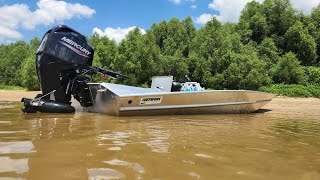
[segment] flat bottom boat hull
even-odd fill
[[[150,91],[147,89],[128,86],[111,84],[105,83],[101,83],[98,87],[97,85],[92,89],[97,89],[95,105],[94,107],[89,109],[89,111],[97,112],[111,115],[122,116],[160,115],[191,114],[231,114],[250,113],[259,109],[268,103],[275,97],[273,94],[255,91],[237,90],[215,90],[196,92],[174,92]]]

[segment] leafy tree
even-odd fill
[[[115,59],[116,59],[118,52],[117,45],[116,47],[116,42],[113,40],[109,40],[109,38],[105,36],[98,41],[100,42],[96,42],[95,53],[96,54],[95,61],[98,61],[101,66],[105,68],[108,68],[113,69],[113,64]]]
[[[4,53],[6,54],[1,57],[0,78],[3,84],[9,85],[22,86],[22,79],[20,70],[21,68],[22,62],[31,54],[30,51],[28,44],[22,41],[18,41],[18,42],[10,44],[5,49]]]
[[[162,64],[163,68],[163,75],[170,75],[174,76],[175,81],[179,81],[183,82],[186,81],[185,75],[188,75],[188,66],[185,58],[181,57],[173,56],[162,56],[161,59]]]
[[[316,50],[316,44],[312,36],[308,34],[307,30],[303,27],[303,24],[299,21],[297,21],[287,32],[285,35],[285,43],[286,49],[287,51],[291,51],[297,54],[298,59],[305,65],[310,65],[314,64],[317,57]]]
[[[255,90],[264,85],[269,84],[271,80],[268,76],[266,67],[266,63],[258,58],[258,54],[255,49],[255,48],[249,45],[247,45],[242,47],[241,53],[231,53],[229,57],[231,63],[228,67],[223,73],[224,78],[223,83],[223,87],[230,89],[251,89]]]
[[[182,53],[184,57],[188,57],[190,52],[191,47],[191,43],[196,34],[196,29],[193,22],[191,17],[190,16],[188,17],[182,21],[182,24],[185,29],[185,36],[187,37],[185,41],[186,41],[186,45],[185,43],[184,46],[182,50]]]
[[[152,76],[157,75],[162,71],[160,59],[160,50],[156,43],[156,39],[151,31],[147,31],[146,35],[142,35],[139,29],[135,27],[135,29],[129,32],[125,39],[120,43],[119,48],[119,54],[114,62],[116,71],[121,71],[126,74],[134,78],[124,81],[124,83],[132,85],[140,85],[150,83]]]
[[[208,62],[208,66],[212,75],[215,75],[216,73],[220,73],[225,70],[230,63],[226,57],[233,51],[239,51],[240,44],[241,44],[240,40],[240,36],[237,34],[232,34],[230,28],[225,28],[218,20],[214,18],[205,25],[205,26],[198,30],[198,32],[192,43],[192,53],[198,54],[198,56],[203,58]]]
[[[258,42],[259,43],[267,36],[268,32],[268,25],[266,16],[262,13],[262,11],[261,4],[255,1],[254,1],[247,3],[247,4],[245,8],[242,12],[239,23],[239,28],[238,28],[242,36],[245,40],[243,41],[248,42],[249,38],[254,41]]]
[[[306,77],[308,77],[308,81],[307,82],[311,84],[318,85],[320,85],[320,69],[319,67],[315,67],[309,66],[310,67],[306,67],[306,72],[308,76]]]
[[[192,46],[192,50],[199,54],[206,59],[213,56],[215,52],[215,49],[219,48],[225,37],[223,37],[219,34],[222,26],[220,22],[215,18],[212,18],[210,22],[209,20],[206,25],[198,30],[196,37],[193,39]]]
[[[96,47],[100,41],[101,39],[101,38],[98,33],[94,32],[92,36],[88,39],[88,42],[94,47]]]
[[[288,53],[287,53],[282,57],[280,58],[278,63],[274,66],[273,71],[273,79],[276,83],[295,84],[301,83],[304,79],[304,71],[299,61],[296,57],[294,53],[290,52]]]
[[[177,43],[170,37],[164,40],[164,46],[162,52],[164,55],[173,56],[177,53],[176,52]]]
[[[279,53],[277,48],[272,38],[266,38],[257,46],[260,59],[267,63],[268,70],[272,65],[277,63],[279,58]]]
[[[118,48],[119,52],[117,58],[114,63],[115,69],[117,71],[121,71],[125,74],[129,75],[131,78],[127,80],[124,81],[124,83],[130,85],[134,85],[138,84],[137,77],[133,78],[134,76],[138,76],[141,72],[141,63],[139,60],[139,51],[143,45],[141,39],[142,39],[142,35],[139,29],[140,28],[135,28],[135,29],[129,32],[124,40],[122,40]]]
[[[317,46],[317,53],[318,57],[317,62],[318,64],[316,65],[320,66],[320,22],[319,24],[320,20],[320,3],[318,6],[313,9],[310,18],[311,16],[311,22],[314,27],[315,27],[314,30],[315,34],[314,32],[313,36],[316,42]]]
[[[283,36],[289,28],[293,25],[296,20],[295,11],[290,3],[290,0],[265,0],[262,4],[262,13],[266,16],[268,24],[269,30],[269,34],[270,36],[274,35],[274,37],[276,37]]]
[[[167,37],[167,29],[168,23],[165,21],[163,21],[158,24],[154,23],[151,28],[151,29],[153,32],[156,38],[156,43],[160,48],[162,50],[164,46],[164,41]]]
[[[315,27],[318,29],[320,29],[320,23],[319,25],[320,19],[320,4],[312,10],[311,15],[312,23],[317,26]]]
[[[36,70],[36,66],[35,59],[32,55],[32,57],[28,57],[28,58],[24,60],[22,67],[22,73],[21,71],[22,78],[23,76],[22,83],[23,87],[25,87],[29,90],[39,90],[40,88],[40,87]]]
[[[163,68],[161,65],[161,56],[159,47],[156,44],[156,39],[152,31],[147,31],[142,40],[143,45],[139,52],[139,60],[141,63],[141,67],[142,69],[139,75],[139,81],[143,84],[150,84],[152,76],[155,76],[160,74],[163,73]]]
[[[205,58],[194,52],[193,53],[192,52],[187,60],[189,74],[192,81],[203,82],[208,88],[210,85],[210,83],[206,83],[205,79],[212,76],[210,72],[210,63]]]
[[[38,48],[41,42],[39,38],[33,38],[30,42],[29,44],[31,51],[30,50],[31,54],[30,53],[31,56],[35,55],[36,51]]]
[[[159,24],[153,24],[151,28],[156,38],[156,43],[160,48],[163,55],[174,56],[172,55],[179,56],[188,57],[190,49],[192,39],[193,39],[196,33],[196,30],[192,21],[192,17],[188,17],[182,21],[180,21],[176,18],[172,18],[169,22],[163,21]]]

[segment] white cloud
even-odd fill
[[[18,32],[14,30],[10,30],[12,29],[6,27],[0,26],[0,43],[6,42],[9,39],[18,39],[22,38],[22,35]]]
[[[304,13],[309,15],[311,13],[312,9],[318,5],[319,5],[320,1],[320,0],[309,0],[305,1],[301,0],[291,0],[291,2],[294,8],[300,11],[304,12]]]
[[[201,15],[195,19],[195,23],[200,24],[205,24],[209,21],[215,16],[211,14],[203,14]]]
[[[91,17],[95,12],[95,10],[88,7],[89,6],[82,5],[78,3],[74,4],[63,2],[65,1],[47,0],[40,0],[37,4],[38,8],[36,11],[32,12],[33,18],[30,18],[30,20],[24,22],[23,24],[25,27],[29,29],[33,29],[36,25],[42,24],[47,25],[52,24],[56,22],[62,22],[62,21],[71,19],[75,17],[79,18],[84,17]]]
[[[254,0],[214,0],[208,5],[209,9],[215,10],[219,12],[219,14],[217,17],[218,20],[222,22],[237,22],[239,19],[241,12],[244,8],[247,3],[252,1]],[[310,13],[313,7],[317,6],[320,2],[320,0],[291,0],[293,7],[297,9],[302,11],[307,14],[311,14]],[[261,3],[265,0],[255,0]]]
[[[171,2],[177,5],[181,3],[181,0],[168,0]]]
[[[171,2],[177,5],[181,4],[181,3],[183,0],[169,0],[169,2]],[[190,2],[192,3],[198,0],[185,0],[183,1]]]
[[[29,7],[25,4],[19,4],[0,6],[0,44],[9,40],[22,38],[22,34],[17,31],[20,27],[31,30],[35,28],[38,25],[48,25],[56,23],[61,23],[65,20],[68,20],[74,18],[91,17],[96,11],[87,6],[77,3],[73,4],[62,1],[52,0],[40,0],[37,4],[37,9],[34,11],[30,11]]]
[[[197,5],[191,5],[190,8],[195,9],[197,8]]]
[[[123,28],[119,28],[121,27],[115,28],[108,27],[103,31],[96,27],[93,29],[93,33],[96,33],[100,35],[101,36],[106,36],[110,39],[112,39],[116,41],[118,43],[123,39],[124,39],[127,34],[137,26],[131,26],[133,27]],[[141,33],[144,34],[147,32],[145,30],[140,28]]]

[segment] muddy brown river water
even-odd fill
[[[124,117],[116,117],[87,113],[65,114],[29,114],[25,115],[20,112],[20,103],[0,102],[0,179],[47,179],[179,179],[286,179],[295,180],[320,179],[320,116],[303,117],[288,116],[260,113],[240,115],[215,115]]]

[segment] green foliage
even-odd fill
[[[297,19],[296,11],[293,8],[290,3],[290,0],[265,0],[261,5],[259,2],[253,1],[248,3],[245,8],[242,12],[238,26],[238,31],[241,35],[243,43],[248,43],[251,39],[259,44],[263,39],[267,37],[272,38],[278,47],[278,48],[283,49],[284,43],[283,36],[287,31],[294,23]]]
[[[153,24],[151,29],[154,34],[156,39],[156,43],[160,48],[162,54],[170,56],[177,55],[185,57],[189,56],[189,52],[191,44],[192,39],[194,38],[196,33],[196,29],[194,25],[191,17],[188,17],[182,21],[176,18],[172,18],[169,22],[165,21],[163,21],[159,24]]]
[[[174,76],[176,81],[185,81],[185,75],[188,75],[188,65],[185,58],[172,56],[162,56],[161,61],[163,67],[163,75],[170,75]]]
[[[37,38],[33,38],[28,45],[24,42],[20,41],[6,45],[1,45],[0,52],[0,83],[9,86],[16,86],[21,87],[21,86],[25,87],[30,90],[39,90],[39,85],[36,74],[35,65],[35,52],[39,45],[41,41]]]
[[[311,17],[313,23],[316,27],[318,30],[320,27],[320,23],[319,25],[320,19],[320,3],[318,6],[313,9],[310,17]]]
[[[266,85],[270,83],[271,79],[267,75],[266,63],[259,59],[256,52],[252,50],[247,50],[251,48],[256,49],[247,45],[248,46],[244,46],[242,52],[238,54],[232,52],[229,57],[229,61],[231,63],[226,70],[222,73],[224,77],[223,84],[223,88],[234,89],[251,89],[255,90],[262,86],[262,85]]]
[[[265,15],[268,23],[269,28],[268,26],[269,32],[268,30],[269,36],[277,37],[282,36],[283,36],[289,28],[293,25],[296,20],[295,11],[290,3],[290,0],[265,0],[262,4],[261,10],[263,15]]]
[[[290,85],[279,84],[275,84],[271,86],[264,86],[259,89],[261,91],[272,93],[276,94],[281,95],[292,97],[315,97],[320,98],[320,86],[318,85],[306,85],[308,86],[294,84]]]
[[[194,52],[192,52],[187,60],[189,75],[190,73],[190,78],[194,81],[201,82],[208,87],[208,86],[213,83],[207,83],[206,77],[207,79],[210,75],[211,77],[209,62],[205,58]]]
[[[272,71],[273,75],[273,79],[276,83],[295,84],[301,83],[304,79],[304,71],[302,67],[301,68],[300,63],[296,57],[293,53],[290,52],[281,57],[279,61],[274,67]]]
[[[317,61],[317,65],[320,66],[320,22],[319,24],[320,20],[320,4],[315,8],[313,9],[310,17],[312,25],[316,28],[313,29],[314,34],[313,32],[312,34],[317,44],[317,54],[318,58]]]
[[[21,76],[23,77],[22,79],[22,83],[23,87],[25,87],[29,90],[39,90],[40,88],[38,79],[36,70],[36,66],[35,59],[31,57],[28,58],[24,60],[26,61],[23,62]]]
[[[311,84],[318,85],[320,85],[320,68],[316,67],[309,66],[311,67],[306,67],[305,72],[306,70],[307,78],[308,78],[307,82]]]
[[[279,58],[279,53],[277,48],[273,40],[274,39],[269,38],[265,38],[261,43],[260,45],[259,43],[258,50],[259,56],[263,61],[267,63],[269,69],[273,64],[276,64],[278,62]]]
[[[118,52],[118,50],[116,44],[114,40],[109,40],[108,37],[104,36],[106,37],[102,37],[96,42],[95,53],[95,60],[97,64],[97,65],[101,66],[105,68],[108,68],[113,67],[114,61],[116,59]],[[108,67],[107,66],[108,64]]]
[[[315,61],[317,57],[316,51],[317,46],[315,41],[311,35],[309,35],[307,29],[303,27],[303,24],[299,21],[297,21],[286,33],[284,37],[285,39],[285,43],[286,49],[287,51],[291,51],[297,54],[298,59],[305,65],[311,65],[316,62]]]
[[[241,29],[241,32],[244,37],[247,37],[245,41],[249,42],[247,41],[250,39],[259,43],[265,38],[268,33],[268,24],[266,16],[263,13],[261,8],[261,4],[255,1],[252,1],[247,4],[245,8],[242,12],[239,23],[239,29]]]
[[[26,90],[26,88],[21,87],[17,86],[13,86],[3,85],[0,84],[0,89],[3,90]]]
[[[28,44],[22,41],[18,41],[18,42],[10,44],[4,47],[2,52],[0,52],[0,83],[7,85],[14,86],[22,86],[22,82],[21,71],[20,71],[22,63],[26,58],[32,54],[32,52],[31,52]]]

